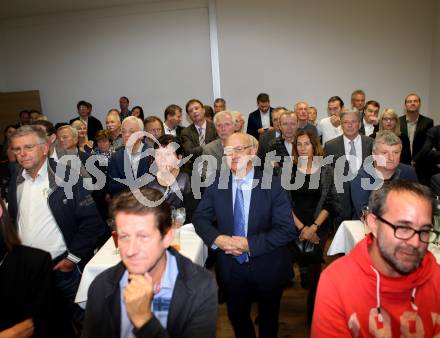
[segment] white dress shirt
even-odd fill
[[[34,179],[24,170],[22,175],[25,180],[22,184],[22,187],[18,193],[18,233],[23,245],[41,249],[50,253],[53,259],[64,253],[67,249],[62,233],[49,207],[48,200],[48,196],[50,191],[48,173],[47,168],[48,164],[47,159]]]
[[[176,129],[178,128],[173,129],[169,128],[164,121],[163,125],[164,127],[164,131],[166,135],[170,135],[177,136],[177,134]]]
[[[262,128],[267,129],[265,128],[270,128],[270,107],[269,110],[265,113],[259,111],[260,113],[262,125]]]
[[[372,124],[367,123],[364,118],[363,121],[364,128],[365,134],[365,136],[371,136],[369,135],[373,134],[374,130],[374,125]]]

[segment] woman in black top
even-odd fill
[[[155,179],[147,185],[149,187],[159,191],[165,196],[165,200],[169,203],[172,209],[185,208],[186,214],[186,223],[190,223],[196,206],[196,202],[191,190],[191,182],[188,174],[180,171],[179,163],[183,156],[183,148],[177,138],[171,135],[163,135],[154,143],[155,153],[155,159],[150,171],[155,173]]]
[[[21,245],[18,236],[5,208],[3,201],[0,198],[0,316],[0,337],[52,337],[51,327],[52,323],[52,291],[52,263],[50,254],[44,251]]]
[[[293,203],[293,211],[295,223],[300,233],[300,241],[308,240],[314,243],[319,244],[320,248],[318,257],[309,261],[301,261],[301,255],[299,263],[302,276],[302,284],[308,284],[309,289],[308,298],[308,320],[311,322],[317,285],[321,271],[321,263],[323,263],[323,250],[331,228],[329,219],[338,217],[340,209],[339,201],[334,184],[332,167],[328,165],[321,166],[320,164],[323,154],[323,149],[318,140],[313,133],[307,130],[299,130],[293,144],[294,163],[291,183],[295,184],[295,188],[290,190]],[[305,283],[305,279],[308,279],[308,283]]]

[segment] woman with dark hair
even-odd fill
[[[299,238],[305,250],[307,240],[311,244],[317,244],[313,253],[298,250],[298,263],[300,267],[302,287],[309,289],[307,303],[308,322],[311,323],[317,286],[321,270],[321,264],[324,263],[323,250],[331,229],[330,218],[338,218],[340,211],[340,205],[333,178],[333,168],[329,165],[321,166],[320,162],[324,153],[319,141],[310,130],[299,130],[293,143],[293,167],[291,179],[291,183],[295,183],[296,187],[290,191],[293,202],[293,214],[296,226],[300,234]]]
[[[0,337],[52,337],[51,329],[52,325],[51,317],[52,313],[51,307],[52,301],[52,263],[50,254],[41,250],[21,245],[20,241],[2,200],[0,199],[0,302]]]
[[[190,223],[196,206],[196,202],[191,190],[191,183],[189,175],[181,171],[179,165],[183,155],[183,149],[177,138],[171,135],[162,135],[154,144],[155,153],[153,167],[153,171],[157,170],[155,179],[147,185],[149,187],[158,190],[165,196],[165,199],[173,209],[185,208],[186,214],[186,223]]]
[[[144,120],[144,112],[142,107],[140,106],[134,106],[131,111],[131,115],[140,118],[142,120]]]

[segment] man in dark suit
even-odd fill
[[[257,101],[258,109],[249,114],[247,128],[247,133],[253,136],[258,140],[260,134],[264,133],[264,131],[268,130],[272,125],[272,116],[271,116],[273,108],[270,105],[270,99],[268,94],[264,93],[260,93],[257,97]]]
[[[418,177],[421,183],[428,184],[429,186],[429,171],[427,171],[422,158],[418,155],[424,144],[426,139],[426,132],[433,127],[433,120],[420,114],[421,100],[417,94],[411,93],[405,97],[405,114],[399,118],[401,130],[401,133],[407,135],[410,141],[411,156],[412,158],[411,165],[415,166]]]
[[[86,312],[82,338],[108,337],[159,337],[182,338],[214,338],[216,330],[217,308],[217,288],[212,274],[170,248],[174,231],[171,227],[171,209],[167,203],[156,204],[162,200],[162,194],[154,189],[144,188],[138,192],[146,202],[142,201],[130,191],[122,193],[112,201],[112,209],[118,237],[118,246],[122,262],[106,270],[95,279],[89,288]],[[148,202],[153,203],[158,206],[149,206]]]
[[[341,114],[341,126],[344,134],[325,143],[324,151],[326,156],[333,155],[333,166],[335,166],[335,184],[337,188],[343,208],[341,215],[341,220],[348,220],[352,218],[352,205],[350,187],[350,182],[349,178],[353,179],[357,174],[358,171],[362,166],[366,157],[372,155],[372,149],[373,139],[369,137],[359,134],[360,123],[359,112],[355,109],[346,109]],[[343,162],[344,166],[342,168],[337,161],[341,156],[347,156],[347,159]]]
[[[361,89],[357,89],[352,92],[351,97],[351,107],[357,110],[359,114],[360,119],[362,119],[364,114],[364,109],[366,100],[366,96],[364,91]]]
[[[186,105],[186,111],[193,123],[189,126],[183,129],[181,133],[181,140],[185,155],[192,155],[191,159],[186,164],[184,170],[191,174],[194,161],[198,156],[202,155],[203,150],[203,146],[216,139],[217,136],[214,124],[206,120],[204,107],[202,102],[196,99],[190,99]]]
[[[360,134],[374,138],[379,129],[378,121],[378,117],[380,108],[379,102],[373,100],[369,100],[365,105],[364,111],[364,115],[361,121]]]
[[[418,153],[415,158],[415,163],[422,161],[426,164],[426,173],[430,176],[440,173],[440,124],[429,129],[426,133],[426,139],[424,144],[422,148]]]
[[[143,121],[134,116],[128,116],[122,123],[122,134],[124,147],[113,153],[109,161],[108,170],[108,176],[107,189],[110,194],[114,195],[124,190],[128,189],[131,184],[134,188],[135,181],[144,176],[149,171],[149,167],[152,161],[150,154],[148,152],[149,147],[142,142],[142,136],[133,143],[131,143],[130,137],[137,132],[144,131],[144,126]],[[117,179],[127,180],[123,183],[119,182]],[[128,180],[131,176],[133,181]],[[144,186],[148,183],[146,179]]]
[[[167,106],[164,113],[164,130],[165,134],[167,134],[172,135],[176,137],[180,140],[181,134],[182,129],[183,131],[183,126],[180,126],[182,118],[182,108],[179,106],[175,104],[170,104],[172,105]]]
[[[193,217],[193,223],[197,232],[207,246],[218,250],[217,263],[217,272],[221,282],[224,287],[229,318],[233,326],[236,338],[256,337],[250,314],[251,305],[255,300],[258,304],[259,322],[259,338],[277,337],[279,307],[283,288],[292,277],[291,262],[287,245],[296,235],[291,206],[287,193],[281,186],[280,177],[273,177],[270,186],[264,186],[263,171],[253,167],[252,160],[257,150],[257,140],[251,136],[243,133],[234,133],[225,141],[225,152],[230,170],[221,174],[206,190]],[[216,219],[217,226],[213,225]]]
[[[281,136],[279,119],[281,114],[284,112],[287,112],[287,109],[283,107],[277,107],[272,110],[272,127],[267,130],[259,136],[259,145],[257,153],[257,156],[261,159],[262,163],[262,167],[264,167],[264,160],[266,155],[270,150],[272,143],[275,142],[275,139]]]
[[[76,120],[80,120],[84,122],[87,126],[87,135],[89,140],[95,140],[95,136],[98,131],[103,129],[101,122],[96,118],[91,115],[92,108],[92,104],[88,102],[82,100],[77,103],[77,110],[79,116],[69,121],[69,124],[72,124]]]
[[[316,127],[308,121],[308,110],[309,106],[307,102],[301,101],[300,101],[295,104],[294,109],[295,113],[297,114],[298,122],[298,130],[310,130],[316,138],[317,136],[318,138],[318,131]]]

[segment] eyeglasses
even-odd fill
[[[418,234],[420,241],[424,243],[432,243],[436,240],[440,233],[432,229],[432,224],[430,229],[416,230],[412,228],[407,226],[403,226],[395,225],[375,214],[373,214],[376,218],[380,220],[381,222],[386,224],[394,229],[394,236],[398,239],[404,240],[408,240],[412,238],[416,234]]]
[[[29,153],[33,151],[37,145],[46,144],[44,143],[35,143],[37,144],[30,145],[26,145],[21,148],[15,148],[17,147],[11,148],[11,150],[14,155],[18,155],[19,154],[23,151],[25,153]]]
[[[249,146],[244,146],[230,147],[232,146],[226,147],[224,149],[224,154],[226,155],[230,155],[234,154],[241,153],[245,150],[253,146],[251,145],[247,145]]]

